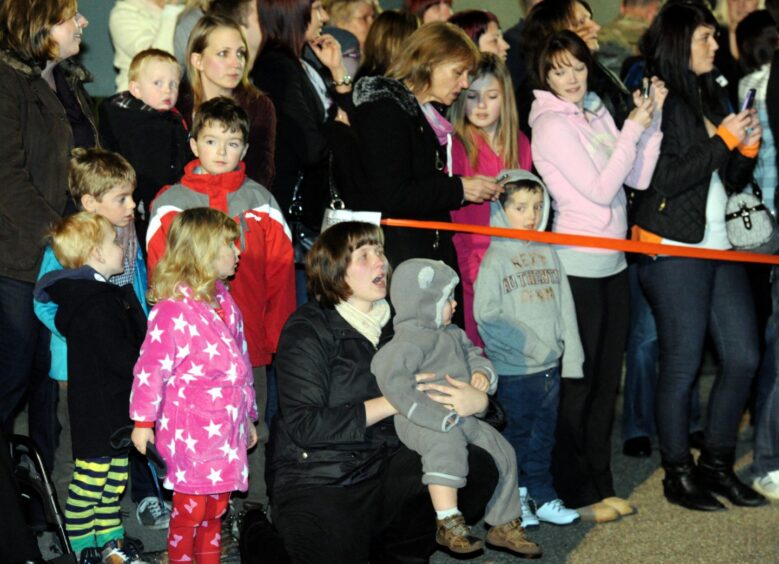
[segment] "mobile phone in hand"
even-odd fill
[[[742,112],[749,109],[753,108],[755,99],[756,92],[756,88],[750,88],[747,92],[743,103],[741,109]]]
[[[643,79],[642,88],[642,93],[641,91],[642,98],[647,99],[650,97],[651,86],[651,82],[649,79],[645,78]]]

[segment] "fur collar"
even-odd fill
[[[353,100],[356,107],[368,103],[380,100],[389,99],[395,102],[407,113],[414,118],[419,115],[419,106],[418,102],[412,93],[407,89],[403,83],[393,78],[389,78],[380,76],[374,77],[366,77],[358,81],[354,88]]]
[[[15,71],[20,73],[30,78],[38,78],[41,74],[41,68],[37,66],[33,66],[19,58],[16,54],[11,51],[4,49],[0,50],[0,62],[1,62],[7,65]]]

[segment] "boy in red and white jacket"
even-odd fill
[[[253,370],[260,420],[258,432],[260,445],[250,458],[251,477],[249,495],[250,500],[267,503],[264,481],[264,443],[268,436],[263,419],[266,394],[266,368],[275,353],[282,327],[295,308],[294,262],[290,231],[275,199],[266,188],[246,177],[243,159],[248,147],[249,122],[245,111],[229,98],[216,97],[199,106],[192,125],[190,144],[196,159],[188,164],[179,183],[163,188],[152,203],[147,239],[148,263],[150,274],[164,253],[167,232],[174,217],[183,210],[198,207],[211,207],[224,212],[235,220],[241,228],[241,263],[230,285],[230,292],[244,316],[246,340]]]

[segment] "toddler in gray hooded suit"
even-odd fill
[[[393,339],[374,355],[371,367],[383,394],[397,410],[394,421],[398,436],[405,445],[421,455],[423,468],[422,482],[428,486],[437,516],[437,543],[459,554],[475,552],[483,548],[483,542],[472,535],[457,507],[457,490],[465,485],[468,473],[467,444],[473,444],[487,451],[495,461],[499,474],[499,482],[486,508],[485,521],[492,526],[485,537],[488,544],[527,557],[541,556],[540,547],[526,538],[520,523],[520,503],[518,491],[516,457],[513,449],[497,430],[474,416],[463,417],[417,389],[416,373],[435,373],[435,379],[429,382],[446,384],[446,375],[492,394],[497,386],[497,376],[491,364],[460,328],[450,323],[456,304],[452,293],[459,280],[455,271],[442,262],[425,259],[411,259],[400,264],[393,274],[390,292],[395,311]]]

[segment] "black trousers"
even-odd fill
[[[585,356],[582,379],[562,379],[555,448],[553,452],[552,470],[556,491],[567,506],[575,508],[588,505],[614,495],[613,481],[611,471],[611,434],[615,408],[628,332],[629,306],[628,274],[626,269],[615,275],[603,278],[585,278],[568,276],[576,308],[579,331]]]
[[[292,562],[298,563],[337,564],[375,562],[425,563],[436,549],[435,534],[435,515],[427,488],[421,481],[422,471],[420,455],[402,446],[390,459],[386,468],[379,477],[356,485],[341,487],[336,486],[312,487],[275,496],[271,514],[273,522],[280,534]],[[480,520],[498,482],[497,470],[490,456],[480,448],[469,445],[469,472],[467,485],[459,491],[458,506],[469,523]]]

